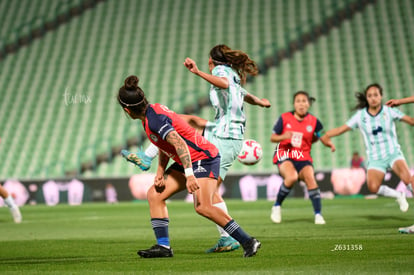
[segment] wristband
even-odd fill
[[[188,167],[190,168],[186,168],[184,169],[185,175],[186,177],[193,176],[194,176],[193,170],[192,167]]]

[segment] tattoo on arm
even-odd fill
[[[168,134],[166,138],[167,142],[168,142],[175,147],[176,151],[177,154],[181,161],[184,168],[188,168],[193,166],[192,165],[190,153],[187,145],[184,141],[176,131],[173,131]]]

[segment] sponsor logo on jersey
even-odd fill
[[[151,141],[152,139],[154,142],[158,142],[158,137],[156,135],[152,134],[150,134]]]

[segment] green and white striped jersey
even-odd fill
[[[368,160],[379,160],[384,158],[399,151],[400,147],[398,140],[394,120],[399,120],[405,115],[400,110],[383,105],[379,113],[375,116],[369,115],[367,108],[358,110],[346,123],[346,125],[353,129],[359,128],[362,134],[366,148]]]
[[[243,108],[244,96],[248,93],[240,84],[240,77],[230,66],[220,65],[213,68],[212,75],[220,77],[226,77],[229,82],[229,87],[226,89],[220,89],[211,84],[210,93],[210,101],[215,110],[215,117],[213,133],[214,135],[222,138],[243,139],[243,137],[246,120]]]

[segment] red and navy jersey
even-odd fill
[[[323,126],[317,118],[309,113],[305,116],[303,120],[299,120],[294,117],[294,112],[288,112],[282,114],[273,127],[273,133],[280,135],[286,132],[293,132],[293,135],[291,139],[281,141],[276,147],[273,162],[276,163],[285,159],[290,159],[296,161],[308,161],[312,162],[311,151],[311,147],[313,142],[320,137]]]
[[[146,133],[151,142],[154,144],[168,156],[181,165],[181,161],[176,153],[175,147],[166,141],[167,134],[175,130],[183,139],[188,146],[192,162],[215,157],[218,155],[218,149],[211,143],[202,136],[176,113],[170,110],[166,106],[159,104],[150,104],[146,110],[145,119],[142,123]]]

